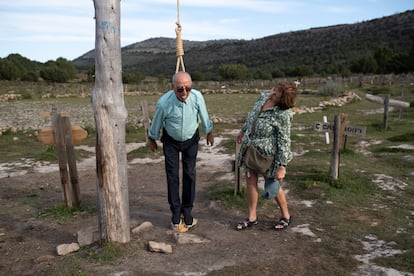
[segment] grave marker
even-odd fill
[[[341,145],[344,149],[347,135],[354,136],[366,136],[366,127],[360,126],[356,126],[346,125],[346,121],[347,115],[342,113],[340,116],[336,115],[333,123],[327,122],[316,122],[314,125],[314,130],[320,132],[333,132],[334,135],[333,140],[333,148],[332,152],[331,161],[330,177],[337,181],[339,175],[340,159],[340,151]]]
[[[365,136],[366,134],[366,127],[358,126],[345,125],[345,134],[351,136]],[[328,123],[320,122],[316,122],[313,129],[319,132],[327,132],[334,131],[334,123],[332,123],[326,122]]]
[[[391,99],[389,94],[382,98],[381,97],[369,94],[366,94],[366,99],[373,102],[379,103],[384,105],[384,112],[383,119],[384,117],[383,125],[384,131],[386,131],[388,127],[388,116],[389,106],[394,106],[402,108],[409,108],[411,103],[398,100]],[[401,118],[401,111],[400,113],[400,120]]]
[[[72,202],[76,205],[80,205],[80,193],[78,177],[76,165],[75,154],[73,144],[78,143],[85,139],[87,136],[87,131],[78,126],[71,126],[69,117],[67,113],[58,113],[56,107],[52,107],[52,112],[41,112],[40,115],[46,116],[51,116],[52,127],[47,127],[41,130],[38,136],[38,140],[47,145],[56,145],[58,156],[59,169],[61,180],[64,201],[67,207],[72,207]],[[69,173],[71,184],[70,186],[68,182],[68,167],[69,169]]]

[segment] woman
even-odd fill
[[[244,153],[249,143],[257,148],[259,152],[265,155],[274,155],[274,161],[264,175],[266,186],[270,185],[274,187],[285,177],[287,164],[292,158],[290,134],[291,122],[293,115],[292,107],[294,106],[296,95],[296,87],[290,83],[279,83],[269,91],[265,91],[260,97],[255,104],[252,111],[248,115],[246,121],[242,127],[240,132],[237,136],[237,143],[241,144],[240,151],[238,158],[238,165],[246,170],[247,201],[248,207],[248,217],[236,225],[236,231],[244,230],[258,224],[258,219],[256,210],[258,201],[258,182],[259,174],[246,166],[244,160]],[[278,231],[286,229],[292,222],[292,217],[289,213],[285,193],[283,189],[277,186],[274,198],[280,209],[281,213],[281,218],[274,224],[274,229]],[[251,129],[253,124],[255,126],[253,132]]]

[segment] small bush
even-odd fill
[[[331,81],[328,81],[325,86],[322,87],[318,89],[320,95],[327,96],[335,97],[340,96],[344,93],[345,89],[343,85],[342,84]]]

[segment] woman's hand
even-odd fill
[[[244,132],[242,131],[240,131],[236,138],[236,142],[239,144],[241,144],[244,134]]]
[[[275,178],[280,181],[281,180],[285,177],[286,171],[286,167],[282,166],[279,166],[276,172],[276,174]]]

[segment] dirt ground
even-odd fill
[[[235,223],[246,216],[244,211],[227,210],[218,202],[208,200],[208,187],[217,181],[229,180],[233,182],[234,174],[231,170],[231,156],[219,153],[219,145],[212,148],[201,147],[199,154],[196,201],[193,214],[200,222],[190,233],[209,240],[205,243],[195,244],[177,244],[169,226],[170,216],[166,194],[166,183],[163,160],[131,160],[128,170],[128,178],[131,228],[149,220],[154,226],[151,230],[138,234],[131,234],[131,244],[141,244],[131,257],[126,258],[116,265],[102,265],[91,263],[86,267],[82,267],[82,271],[93,271],[108,275],[164,274],[169,275],[204,275],[227,267],[244,266],[239,272],[246,274],[261,272],[271,275],[277,267],[295,267],[295,274],[304,274],[307,269],[306,263],[298,267],[297,260],[304,260],[306,256],[298,256],[296,234],[291,231],[280,233],[270,230],[271,224],[279,215],[275,204],[273,213],[260,213],[260,227],[244,232],[236,232],[233,228]],[[38,211],[56,206],[63,202],[59,173],[56,169],[46,170],[42,172],[30,172],[20,175],[16,172],[10,177],[0,179],[1,195],[0,199],[2,208],[0,224],[0,253],[4,257],[0,259],[0,275],[32,275],[57,269],[62,260],[69,256],[57,256],[56,249],[57,245],[77,242],[76,232],[89,226],[96,226],[98,221],[95,215],[79,214],[79,217],[69,222],[59,223],[47,217],[37,217]],[[82,203],[97,204],[95,182],[96,177],[93,163],[86,160],[78,164]],[[172,245],[174,253],[170,254],[149,252],[145,245],[150,241],[160,242]],[[220,139],[216,139],[216,144],[220,144]],[[279,274],[284,274],[282,269]]]
[[[15,173],[0,179],[0,205],[2,209],[0,215],[0,275],[259,275],[335,275],[336,258],[325,257],[323,261],[315,254],[311,254],[307,248],[318,245],[318,237],[298,232],[299,227],[316,220],[309,209],[290,192],[289,183],[285,184],[291,212],[295,219],[294,225],[284,232],[277,232],[271,229],[272,224],[280,217],[276,204],[267,204],[259,210],[260,224],[253,229],[240,232],[234,231],[234,224],[246,216],[245,210],[232,210],[224,208],[220,202],[208,200],[208,190],[211,185],[225,181],[234,181],[234,174],[231,170],[231,160],[233,156],[220,153],[220,139],[216,139],[216,145],[212,147],[200,147],[197,171],[197,191],[193,215],[199,219],[199,223],[190,233],[208,240],[204,243],[186,244],[177,243],[169,226],[170,216],[166,193],[166,183],[163,160],[136,159],[129,162],[128,177],[131,229],[147,221],[154,225],[151,229],[138,234],[131,234],[131,242],[126,245],[128,254],[118,259],[115,263],[77,262],[70,258],[81,253],[77,252],[67,256],[57,256],[56,249],[57,245],[77,242],[76,233],[89,226],[97,226],[98,222],[96,215],[82,214],[67,222],[59,222],[46,216],[37,216],[40,210],[54,207],[63,202],[59,173],[56,167],[49,170],[44,168],[24,173]],[[94,159],[78,162],[82,202],[89,204],[97,204]],[[172,254],[149,252],[147,245],[150,240],[171,245],[173,249]],[[205,141],[201,140],[199,145],[204,145]],[[141,145],[127,145],[133,148]],[[356,272],[349,270],[349,275]]]

